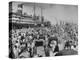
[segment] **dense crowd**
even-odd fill
[[[60,56],[64,54],[60,53],[58,53],[64,50],[73,50],[77,52],[78,50],[78,31],[77,27],[79,27],[73,24],[71,25],[68,23],[65,24],[61,24],[59,25],[57,24],[53,26],[49,27],[43,27],[33,28],[29,27],[29,28],[16,29],[12,29],[9,33],[10,33],[9,38],[9,44],[10,42],[9,47],[10,57],[15,58],[20,58],[25,57],[23,58],[30,57],[38,57],[53,56]]]

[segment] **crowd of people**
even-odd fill
[[[53,26],[49,27],[45,27],[31,28],[32,27],[27,28],[17,29],[12,29],[9,33],[9,54],[10,56],[8,57],[15,58],[20,58],[25,57],[23,58],[35,57],[39,57],[54,56],[69,55],[77,54],[78,50],[78,30],[76,26],[75,25],[71,25],[68,23],[66,24],[61,24],[59,25],[57,24]],[[73,50],[75,52],[77,53],[74,53],[70,54],[70,52],[66,54],[62,53],[63,50],[70,50],[68,51]]]

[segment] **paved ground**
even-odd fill
[[[55,55],[57,56],[68,55],[77,55],[78,53],[78,52],[71,49],[72,50],[68,49],[67,50],[63,50],[61,51],[57,54]]]

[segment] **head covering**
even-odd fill
[[[50,37],[49,40],[50,41],[54,40],[57,41],[58,41],[58,39],[55,35],[54,37]]]

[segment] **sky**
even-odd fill
[[[64,21],[72,23],[74,23],[78,24],[78,6],[76,5],[70,5],[56,4],[49,4],[39,3],[35,3],[35,14],[37,15],[41,15],[41,7],[42,9],[43,14],[42,15],[44,16],[45,20],[49,20],[52,24],[56,24],[57,22]],[[34,3],[28,3],[30,2],[24,3],[23,1],[24,6],[23,4],[23,14],[24,12],[30,15],[33,14],[33,13],[34,9],[33,11]],[[13,11],[16,12],[17,10],[17,5],[23,3],[21,2],[13,2],[13,6],[11,7],[13,7]]]

